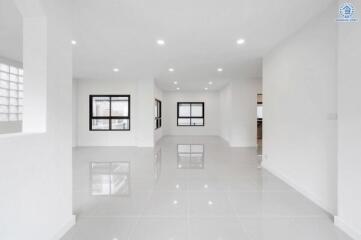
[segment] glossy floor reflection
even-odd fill
[[[166,137],[154,148],[128,148],[110,147],[106,148],[96,147],[75,149],[73,166],[74,212],[77,216],[77,223],[62,240],[121,240],[125,239],[158,240],[244,240],[350,240],[334,227],[328,215],[276,177],[258,167],[259,161],[256,148],[229,148],[221,139],[214,137]]]

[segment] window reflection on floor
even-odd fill
[[[90,169],[91,185],[90,187],[91,195],[96,196],[126,196],[130,195],[130,162],[90,162]]]
[[[180,169],[203,169],[204,167],[204,145],[202,144],[178,144],[177,147],[177,167]]]

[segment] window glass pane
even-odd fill
[[[18,89],[20,90],[24,90],[23,84],[18,84]]]
[[[9,88],[9,82],[8,81],[0,80],[0,88]]]
[[[203,115],[203,105],[201,104],[192,104],[191,107],[191,111],[192,117],[202,117]]]
[[[0,71],[9,72],[9,66],[5,64],[0,63]]]
[[[190,117],[190,104],[179,104],[179,116],[182,117]]]
[[[20,98],[24,98],[24,93],[21,91],[18,92],[18,97]]]
[[[9,98],[9,105],[17,105],[18,103],[18,99],[16,98]]]
[[[0,112],[0,121],[4,122],[2,121],[8,121],[8,115],[6,114],[1,114]]]
[[[0,95],[0,104],[7,105],[9,104],[9,101],[7,97],[1,97],[1,93]]]
[[[110,104],[110,97],[93,97],[93,109],[92,109],[94,118],[95,117],[108,116],[109,116]],[[109,126],[109,123],[108,124]]]
[[[18,73],[18,68],[14,67],[15,66],[10,66],[10,73],[15,74],[17,75]]]
[[[125,130],[129,129],[129,119],[112,119],[112,129],[115,130]]]
[[[9,112],[12,113],[17,113],[18,111],[17,106],[9,106]]]
[[[6,106],[0,105],[0,113],[8,113],[8,106]]]
[[[263,106],[257,106],[257,118],[263,118]]]
[[[154,110],[154,116],[157,117],[158,115],[158,106],[157,101],[155,101]]]
[[[124,117],[129,115],[128,102],[128,98],[126,97],[112,97],[112,116],[122,116]]]
[[[17,89],[17,83],[11,82],[10,83],[10,89],[18,90]]]
[[[9,120],[12,121],[17,121],[17,114],[9,114]]]
[[[18,106],[18,112],[21,113],[23,112],[23,106]]]
[[[190,123],[190,118],[178,118],[178,125],[183,126],[187,126],[188,125],[189,127]]]
[[[18,96],[18,92],[13,90],[10,90],[10,97],[12,97],[17,98]]]
[[[10,74],[10,81],[17,82],[18,82],[18,76],[16,75]]]
[[[21,82],[23,82],[23,77],[19,77],[19,82],[23,83]]]
[[[203,124],[203,119],[201,118],[192,118],[191,121],[191,125],[198,126],[202,126]]]
[[[1,80],[5,80],[8,81],[9,79],[9,74],[8,73],[0,72],[0,78]]]
[[[108,130],[109,128],[109,120],[107,119],[93,119],[92,122],[92,129],[97,130]]]
[[[24,114],[18,114],[18,120],[22,120],[22,115]]]
[[[23,76],[23,69],[19,69],[19,75]]]
[[[8,90],[4,89],[0,89],[0,96],[2,96],[7,97],[8,95]]]
[[[21,107],[23,104],[23,99],[18,99],[18,103]]]

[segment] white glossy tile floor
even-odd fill
[[[346,235],[334,227],[330,216],[279,179],[259,167],[259,161],[256,148],[229,148],[221,139],[214,137],[165,137],[154,149],[148,148],[97,147],[75,149],[73,166],[74,212],[77,216],[77,223],[67,234],[63,240],[212,240],[350,240]]]

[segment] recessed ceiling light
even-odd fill
[[[177,199],[176,201],[175,199],[173,202],[174,205],[177,205],[178,203]]]
[[[174,69],[173,68],[169,68],[168,71],[170,72],[174,72]]]
[[[208,189],[208,185],[206,183],[204,186],[205,189]]]
[[[224,70],[222,68],[218,68],[217,70],[218,72],[222,72]]]
[[[165,41],[161,39],[159,39],[158,41],[157,39],[157,44],[160,45],[165,45]]]
[[[237,42],[238,45],[241,45],[245,43],[245,39],[238,39]]]
[[[208,87],[205,87],[204,90],[208,90]]]
[[[118,68],[114,68],[113,71],[114,72],[119,72],[119,69]]]
[[[77,41],[73,40],[71,42],[72,45],[76,45],[77,43]]]
[[[209,81],[208,84],[211,85],[214,83],[211,81]]]
[[[208,205],[213,205],[213,202],[212,201],[208,201]]]
[[[177,85],[179,83],[176,81],[174,81],[174,84]]]
[[[177,86],[176,90],[180,90],[179,86],[178,88]],[[180,166],[181,168],[181,165]]]

